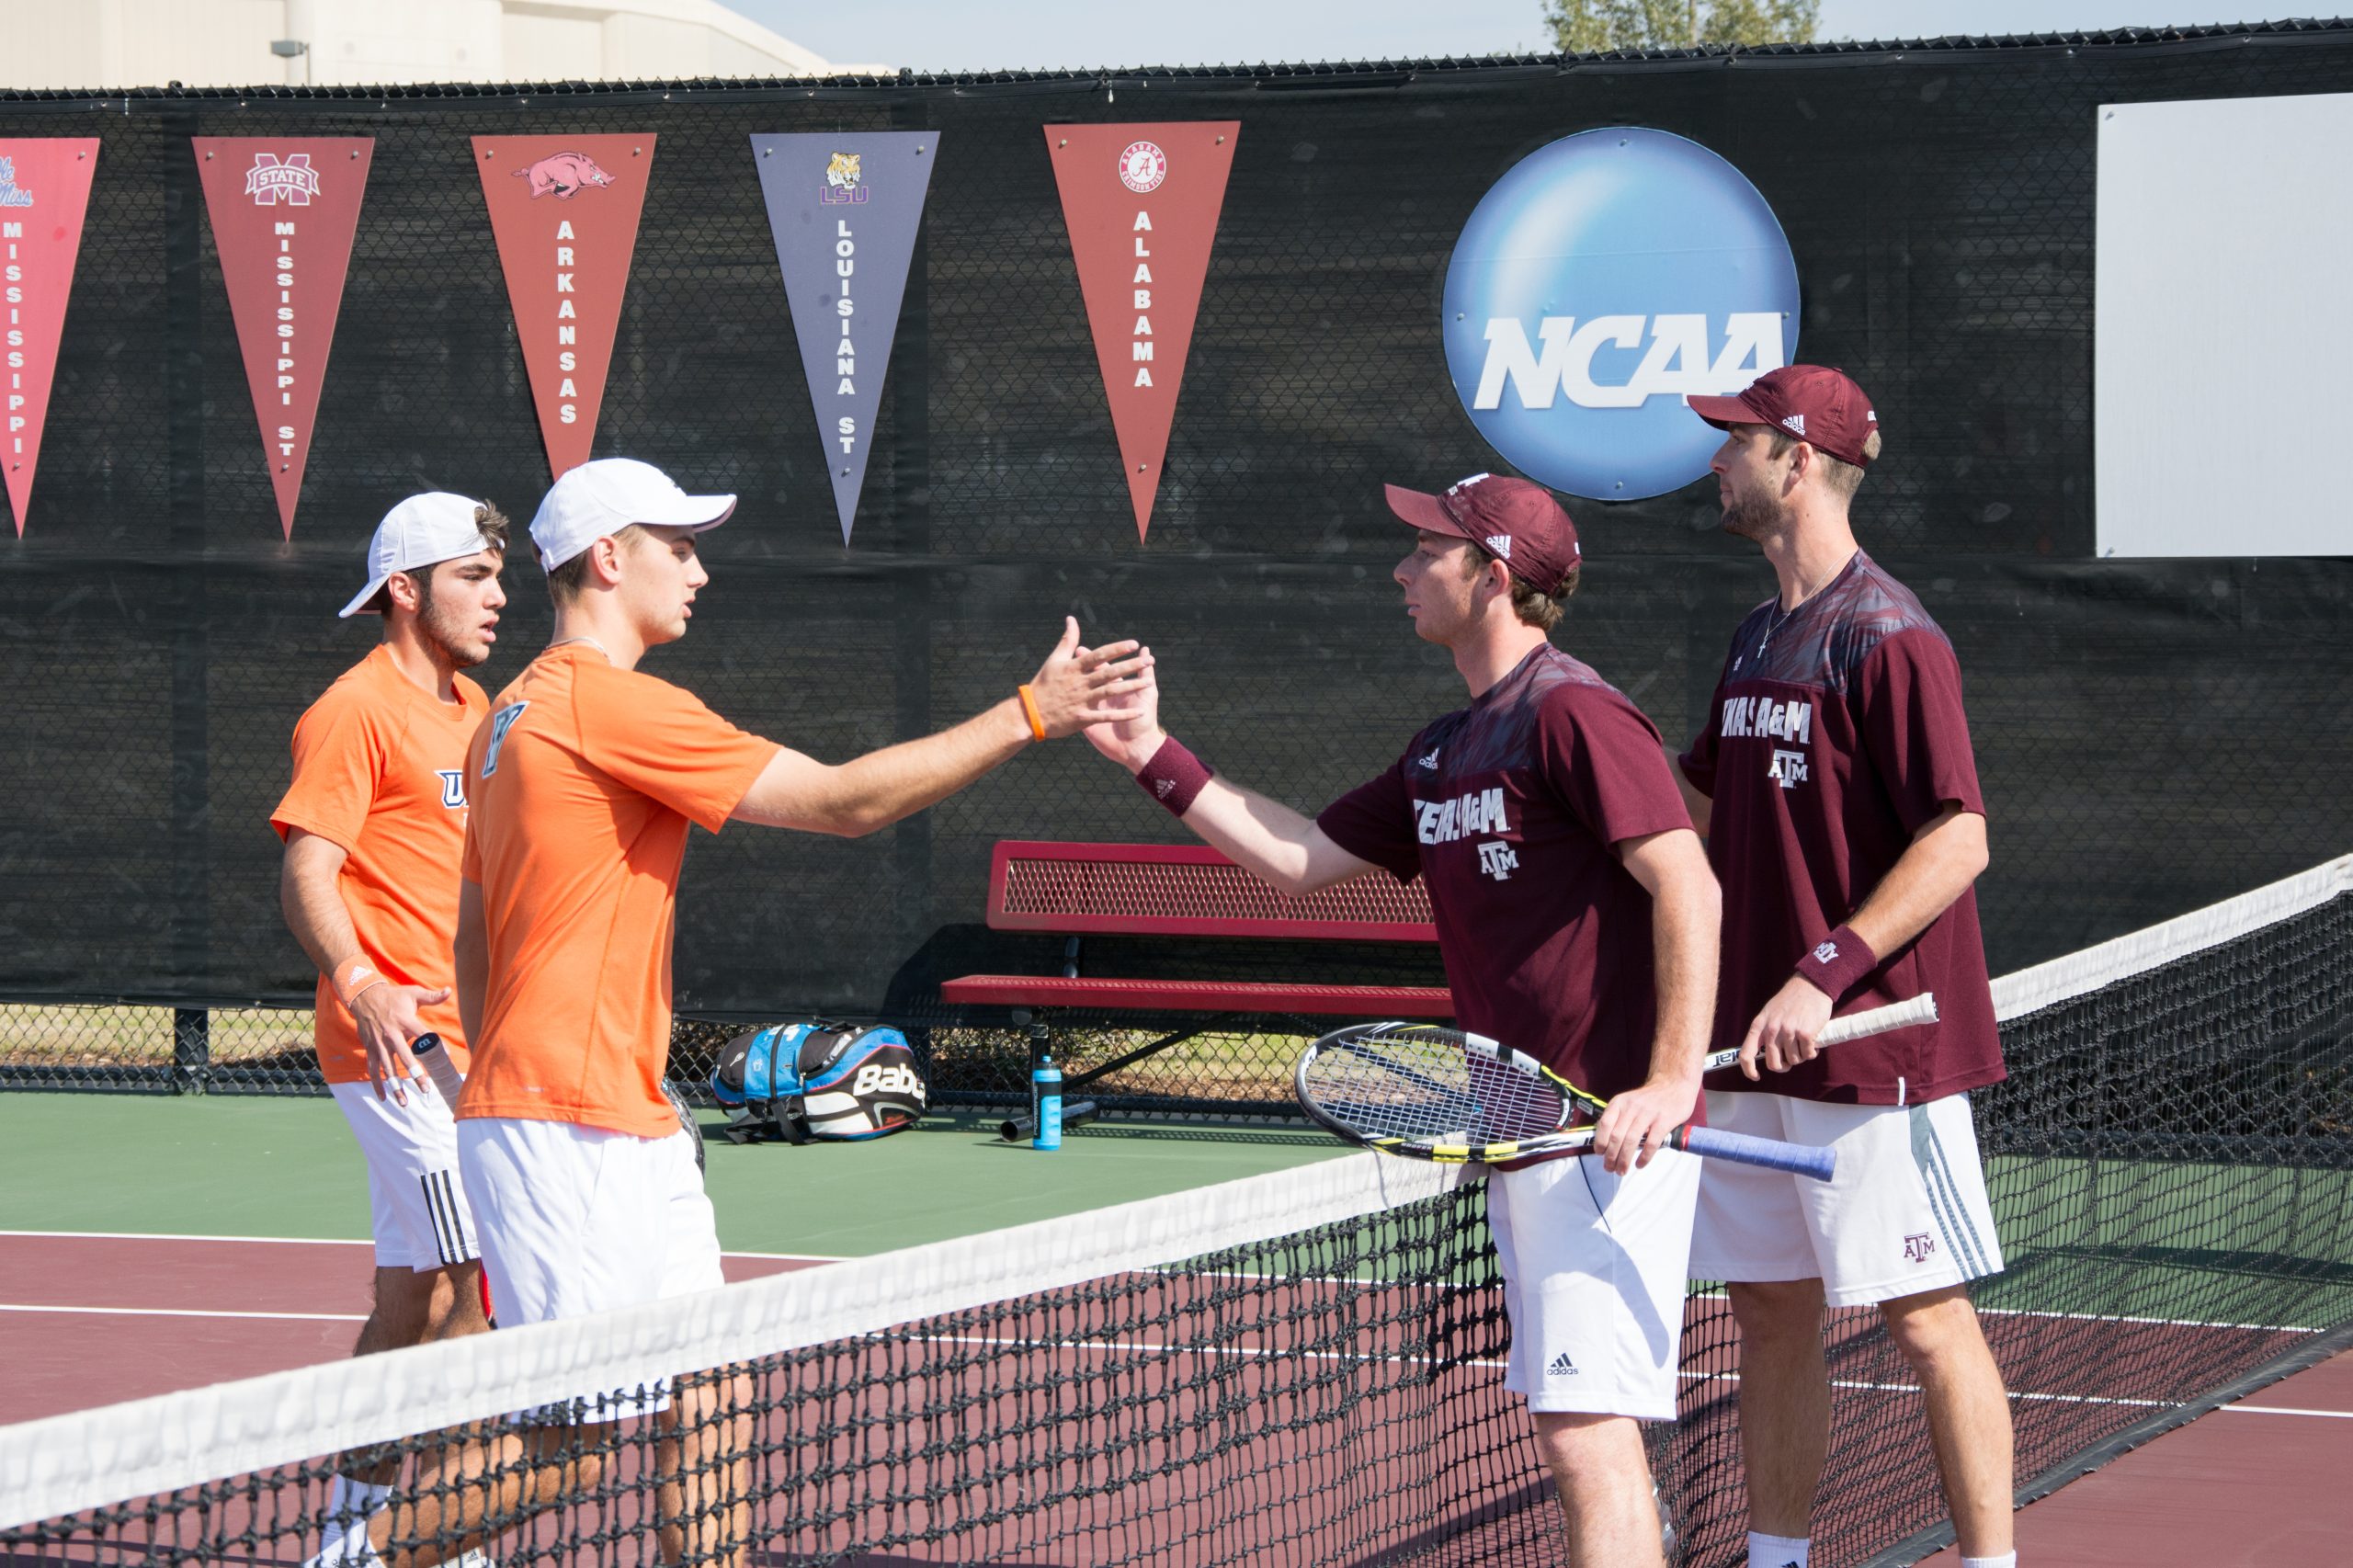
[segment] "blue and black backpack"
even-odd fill
[[[794,1142],[874,1139],[913,1126],[927,1109],[927,1089],[904,1033],[889,1026],[857,1027],[811,1020],[774,1026],[737,1036],[724,1046],[710,1080],[716,1097],[732,1114],[722,1133],[736,1144],[771,1138]]]

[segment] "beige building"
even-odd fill
[[[323,85],[747,77],[882,73],[882,63],[834,63],[711,0],[0,0],[0,87],[22,89],[249,86],[278,83]]]

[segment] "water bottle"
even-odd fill
[[[1032,1074],[1033,1117],[1033,1150],[1058,1150],[1062,1141],[1063,1102],[1062,1094],[1063,1074],[1048,1051],[1040,1054]]]

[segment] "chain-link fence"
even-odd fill
[[[0,549],[0,1078],[16,1083],[301,1086],[309,968],[280,921],[271,810],[287,782],[293,721],[367,647],[373,623],[336,621],[373,523],[398,496],[428,486],[486,495],[528,517],[547,468],[467,138],[489,131],[659,132],[659,146],[596,444],[745,498],[737,520],[711,536],[693,635],[647,663],[745,725],[832,760],[938,727],[995,701],[1032,671],[1068,611],[1095,637],[1142,636],[1159,654],[1167,722],[1228,775],[1310,811],[1373,773],[1462,690],[1444,658],[1411,637],[1386,578],[1405,540],[1378,495],[1382,480],[1432,488],[1498,462],[1471,427],[1444,373],[1438,301],[1454,237],[1495,178],[1550,139],[1611,123],[1672,130],[1723,153],[1767,196],[1795,251],[1804,298],[1799,357],[1843,365],[1871,391],[1890,441],[1857,506],[1866,547],[1918,592],[1960,650],[1995,846],[1980,901],[1997,973],[2308,866],[2353,839],[2332,751],[2353,643],[2353,562],[2110,562],[2093,559],[2091,352],[2097,106],[2107,102],[2345,91],[2353,85],[2353,29],[2334,26],[2171,41],[1798,51],[1752,55],[871,84],[0,97],[0,135],[99,135],[102,147],[28,528]],[[1168,840],[1182,832],[1075,741],[1040,749],[906,824],[858,842],[743,828],[694,842],[680,902],[676,994],[688,1017],[885,1017],[925,1038],[943,1088],[1006,1089],[1008,1019],[941,1008],[938,981],[970,971],[1052,972],[1054,945],[982,925],[988,850],[996,839]],[[1243,125],[1148,543],[1138,542],[1040,125],[1214,117]],[[748,142],[755,132],[930,130],[939,149],[853,546],[841,546]],[[283,543],[188,138],[261,133],[371,135],[377,143],[295,536]],[[1770,583],[1749,546],[1720,536],[1707,485],[1634,505],[1570,501],[1587,541],[1587,580],[1557,639],[1628,692],[1678,744],[1707,701],[1731,630]],[[521,560],[490,687],[543,638],[550,612]],[[1288,948],[1251,960],[1312,980],[1362,955]],[[1101,960],[1216,968],[1220,955],[1132,946]],[[1237,1047],[1196,1078],[1253,1077],[1278,1040]]]

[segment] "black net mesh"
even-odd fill
[[[493,1543],[502,1561],[647,1562],[667,1517],[701,1517],[686,1558],[713,1561],[743,1543],[780,1562],[1000,1562],[1227,1563],[1559,1562],[1555,1506],[1515,1402],[1499,1388],[1507,1328],[1475,1184],[1155,1270],[1121,1266],[1085,1283],[949,1315],[749,1358],[707,1386],[714,1402],[676,1453],[643,1422],[599,1435],[597,1467],[548,1483],[563,1500]],[[2010,1393],[2021,1486],[2046,1488],[2232,1385],[2279,1373],[2345,1343],[2353,1322],[2353,901],[2342,862],[2241,903],[2071,960],[2084,974],[2055,991],[2040,971],[1999,982],[2011,1078],[1974,1097],[2005,1269],[1972,1290]],[[1869,1308],[1833,1310],[1824,1326],[1833,1385],[1832,1449],[1814,1518],[1816,1562],[1905,1563],[1933,1549],[1943,1510],[1915,1378]],[[289,1455],[283,1467],[0,1533],[15,1564],[292,1560],[318,1549],[328,1464]],[[1745,1517],[1736,1422],[1737,1332],[1720,1291],[1697,1283],[1687,1311],[1680,1420],[1652,1431],[1653,1456],[1685,1565],[1727,1568],[1744,1560]],[[395,1442],[408,1474],[392,1528],[446,1545],[439,1510],[498,1494],[436,1470],[448,1431]],[[539,1473],[495,1425],[468,1475]],[[106,1445],[62,1428],[42,1442],[112,1482]],[[1021,1233],[981,1240],[1003,1278],[1035,1280]],[[1332,1165],[1264,1179],[1273,1212]],[[891,1287],[918,1296],[930,1276],[922,1259],[893,1254]],[[20,1459],[0,1430],[0,1496]],[[796,1308],[763,1314],[763,1333],[790,1334]],[[294,1408],[226,1390],[232,1409]],[[586,1386],[600,1357],[563,1363]],[[664,1477],[699,1479],[664,1502]],[[1188,1214],[1212,1194],[1162,1200]],[[567,1326],[599,1343],[599,1319]]]
[[[1871,390],[1891,438],[1858,510],[1866,545],[1924,598],[1958,646],[1997,849],[1981,899],[1996,971],[2048,957],[2284,873],[2353,835],[2353,808],[2325,763],[2353,629],[2353,563],[2092,560],[2091,344],[2097,106],[2105,102],[2339,91],[2353,84],[2353,31],[2328,27],[2233,43],[1950,48],[1321,74],[1304,71],[954,84],[137,97],[106,104],[0,97],[0,134],[101,134],[103,145],[27,532],[0,543],[0,678],[11,693],[0,766],[0,928],[10,1002],[139,1002],[169,1010],[303,1003],[310,977],[278,915],[270,811],[287,781],[291,723],[371,634],[331,614],[357,584],[362,541],[392,499],[426,486],[486,495],[528,517],[546,466],[467,137],[484,131],[654,131],[659,145],[597,442],[745,499],[705,549],[715,576],[689,638],[650,661],[735,720],[832,759],[937,727],[996,700],[1033,668],[1063,615],[1154,645],[1172,724],[1228,775],[1310,810],[1369,776],[1461,690],[1444,659],[1409,636],[1386,580],[1403,542],[1375,488],[1495,466],[1442,373],[1437,299],[1455,235],[1488,185],[1544,141],[1611,122],[1659,126],[1729,152],[1779,214],[1805,287],[1801,354],[1847,367]],[[938,1006],[941,978],[1017,969],[1040,949],[981,930],[989,846],[999,838],[1168,841],[1176,830],[1082,745],[1044,747],[914,821],[859,842],[745,829],[695,843],[684,885],[676,974],[682,1012],[733,1021],[813,1010],[943,1028],[1002,1025]],[[1040,125],[1143,118],[1239,118],[1243,125],[1149,542],[1137,543]],[[853,546],[840,546],[748,145],[750,133],[883,127],[936,131],[940,149]],[[373,165],[293,541],[282,543],[188,137],[266,132],[373,135]],[[1678,744],[1705,700],[1730,631],[1768,580],[1747,546],[1718,535],[1705,485],[1636,505],[1574,502],[1592,561],[1559,640],[1630,693]],[[54,1078],[150,1084],[98,1065],[156,1051],[174,1026],[141,1017],[128,1058],[114,1023],[38,1009],[0,1014],[0,1056]],[[544,635],[548,610],[521,560],[492,687]],[[213,1065],[275,1054],[229,1019],[212,1028]],[[1349,953],[1282,952],[1291,978],[1345,978]],[[307,1080],[229,1072],[215,1087]]]

